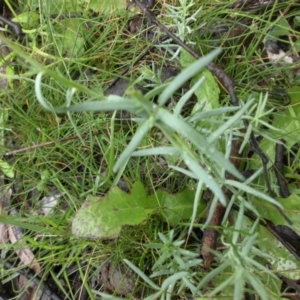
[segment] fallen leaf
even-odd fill
[[[22,248],[20,248],[20,243],[17,248],[16,246],[15,249],[16,253],[19,255],[19,259],[23,262],[24,265],[28,266],[32,269],[33,269],[36,274],[40,271],[40,265],[35,258],[35,257],[33,253],[28,246],[25,245],[25,242],[23,247],[22,245]],[[23,235],[22,229],[18,227],[14,226],[9,226],[8,230],[9,238],[11,243],[14,244],[18,242],[22,239]]]

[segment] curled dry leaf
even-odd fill
[[[16,247],[15,250],[18,255],[20,260],[25,264],[23,265],[29,266],[37,274],[40,270],[40,265],[35,258],[35,257],[33,253],[28,246],[25,245],[25,242],[23,248]],[[16,226],[9,226],[8,230],[9,238],[12,244],[16,243],[22,239],[23,235],[22,229]]]

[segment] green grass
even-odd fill
[[[14,190],[8,206],[2,209],[1,222],[24,228],[23,238],[14,245],[7,243],[1,245],[1,262],[9,261],[15,267],[1,270],[2,282],[9,286],[18,269],[29,270],[18,258],[14,248],[22,249],[25,245],[30,248],[41,267],[39,276],[53,287],[53,291],[67,299],[77,299],[83,285],[90,299],[98,299],[94,291],[101,291],[99,281],[101,265],[109,259],[118,266],[125,258],[147,275],[140,279],[135,291],[143,299],[155,294],[169,299],[167,282],[174,284],[173,297],[188,295],[193,291],[201,299],[239,299],[248,283],[251,290],[263,299],[280,299],[280,282],[265,268],[270,259],[262,252],[267,250],[258,244],[267,237],[259,227],[250,223],[241,212],[232,214],[235,222],[225,221],[220,231],[225,250],[217,251],[215,269],[210,272],[204,271],[201,266],[186,268],[176,261],[173,252],[168,252],[169,265],[162,263],[160,275],[150,279],[150,275],[158,270],[152,270],[160,255],[156,247],[148,247],[162,242],[160,232],[168,238],[173,226],[163,221],[158,210],[146,222],[134,227],[125,225],[118,239],[100,241],[78,238],[72,235],[71,228],[72,219],[88,195],[104,195],[121,180],[131,189],[135,182],[141,181],[149,193],[162,189],[175,195],[187,188],[202,194],[207,182],[207,168],[217,184],[211,187],[217,196],[214,202],[225,201],[218,193],[225,180],[225,170],[235,171],[232,167],[224,164],[229,155],[228,145],[235,133],[246,139],[239,111],[225,112],[225,106],[231,106],[229,95],[221,89],[217,107],[222,113],[205,118],[204,114],[214,110],[208,105],[198,121],[188,122],[194,106],[187,101],[184,111],[185,119],[175,114],[176,104],[201,76],[197,75],[192,83],[187,80],[187,74],[177,77],[181,84],[172,83],[162,92],[143,96],[131,89],[122,103],[128,105],[135,116],[143,121],[125,120],[112,111],[119,108],[114,99],[106,99],[108,110],[103,110],[104,91],[112,80],[128,66],[132,68],[126,77],[144,86],[149,85],[153,67],[148,64],[154,61],[156,70],[169,63],[178,67],[183,63],[182,55],[169,62],[170,57],[162,47],[134,65],[136,58],[152,43],[126,31],[127,23],[135,13],[109,6],[103,11],[103,3],[99,2],[99,9],[92,14],[86,1],[69,1],[58,4],[54,1],[43,6],[37,1],[30,4],[20,1],[20,6],[29,19],[25,27],[26,38],[22,43],[16,42],[11,46],[16,58],[12,62],[14,72],[8,88],[1,90],[1,146],[2,160],[13,167],[14,177],[3,181],[1,191],[2,198],[10,187]],[[274,21],[287,4],[278,3],[264,12],[256,13],[236,12],[236,23],[245,16],[251,18],[244,39],[251,38],[251,44],[247,45],[228,38],[217,42],[225,49],[217,58],[204,58],[203,64],[213,59],[238,82],[245,85],[236,89],[245,106],[244,113],[250,121],[256,134],[264,134],[262,148],[274,162],[274,140],[285,137],[289,150],[293,145],[293,137],[299,134],[297,101],[295,95],[300,92],[288,66],[279,67],[266,63],[266,57],[261,45],[266,36],[273,34]],[[226,22],[232,12],[221,3],[203,6],[191,28],[200,28],[189,34],[184,34],[185,41],[194,43],[193,47],[204,56],[217,48],[209,31],[218,23]],[[235,193],[231,201],[261,217],[272,218],[264,213],[263,206],[268,205],[264,178],[259,174],[246,184],[240,182],[240,188],[229,182],[224,184]],[[268,130],[261,125],[263,121],[268,121],[269,115],[261,116],[254,106],[263,103],[263,98],[251,88],[272,89],[277,86],[291,89],[292,105],[287,108],[276,99],[270,99],[261,113],[274,109],[270,114],[279,122],[273,126],[286,131]],[[205,225],[205,211],[194,219],[181,221],[175,227],[175,236],[168,245],[186,258],[174,241],[185,239],[189,229]],[[41,216],[39,199],[58,192],[62,194],[50,215]],[[299,195],[299,178],[294,174],[299,166],[299,155],[296,150],[296,162],[285,170],[290,177],[289,186],[295,198]],[[179,151],[180,155],[150,155],[153,148],[173,146]],[[49,14],[82,11],[82,16],[74,19],[49,19]],[[241,158],[245,169],[262,167],[260,160],[254,155],[251,159]],[[7,151],[38,145],[42,146],[5,157]],[[160,21],[176,28],[176,18],[161,16]],[[53,112],[45,110],[39,101],[37,89],[43,92],[44,106],[51,104]],[[221,155],[206,156],[209,149],[208,138]],[[199,252],[200,243],[198,239],[194,244],[185,246],[189,251]],[[271,183],[279,198],[277,183],[270,164]],[[297,6],[283,15],[287,18],[298,17]],[[149,124],[142,137],[135,134],[144,124]],[[295,39],[299,39],[299,33],[291,28],[285,28]],[[87,111],[87,103],[93,100],[96,111]],[[32,26],[36,8],[40,8],[41,15]],[[18,214],[12,218],[5,215],[14,207]],[[147,278],[161,288],[156,290],[147,285]],[[179,8],[184,1],[167,1]],[[136,150],[146,150],[139,156],[130,156]],[[282,221],[270,207],[270,214],[276,215],[272,221]],[[188,82],[181,91],[174,92],[184,81]],[[254,192],[260,192],[261,210]],[[189,278],[182,280],[180,272],[188,272]],[[191,14],[199,9],[198,3],[190,9]],[[77,89],[73,96],[68,97],[72,87]],[[152,79],[153,88],[161,86]],[[212,137],[219,130],[220,139]],[[43,73],[40,83],[36,75]],[[234,120],[229,129],[225,124]],[[195,96],[194,102],[203,103]],[[76,275],[79,286],[74,286]],[[190,280],[193,289],[184,280]],[[52,145],[42,144],[54,140]],[[152,105],[155,97],[158,106]],[[187,133],[189,127],[196,131]],[[299,229],[297,220],[294,229]],[[250,149],[246,142],[245,149]],[[119,161],[119,168],[114,168]]]

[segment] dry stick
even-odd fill
[[[22,33],[22,29],[21,27],[18,23],[14,22],[7,18],[1,15],[0,16],[0,21],[4,23],[4,24],[9,26],[10,28],[16,35],[21,36],[23,32]]]
[[[203,257],[204,263],[204,268],[210,269],[211,265],[214,260],[214,255],[211,251],[211,249],[216,249],[219,232],[214,228],[221,225],[226,209],[227,208],[220,203],[221,202],[217,202],[216,206],[214,207],[214,211],[208,227],[204,229],[203,234],[203,246],[201,250],[201,253]],[[241,143],[240,139],[235,139],[232,144],[230,156],[231,161],[238,170],[240,163],[240,158],[241,154],[239,150],[240,150]],[[231,191],[225,187],[222,188],[223,192],[228,200],[232,195]],[[235,179],[233,175],[226,171],[225,174],[226,179]],[[211,205],[212,201],[210,201],[209,207],[207,210],[207,214],[208,216],[211,209]]]
[[[285,198],[289,197],[291,193],[290,192],[288,188],[287,184],[284,177],[284,167],[283,163],[284,153],[284,141],[282,138],[279,143],[276,143],[275,160],[274,167],[275,165],[275,172],[277,180],[280,190],[280,192],[283,198]]]
[[[281,195],[284,199],[285,198],[289,197],[291,193],[290,192],[284,177],[283,165],[284,151],[284,141],[285,140],[281,139],[281,143],[276,143],[275,160],[274,167],[275,165],[275,173],[280,190]],[[281,208],[277,208],[289,225],[292,225],[292,221],[285,215]]]

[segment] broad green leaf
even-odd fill
[[[110,191],[103,197],[89,195],[75,216],[72,223],[72,232],[75,236],[96,239],[112,239],[118,237],[123,226],[127,225],[134,226],[138,225],[146,221],[151,213],[155,212],[161,212],[163,219],[172,225],[176,225],[180,221],[184,219],[190,219],[193,209],[194,192],[187,190],[178,194],[172,195],[160,190],[157,191],[155,195],[148,195],[141,183],[137,182],[133,187],[131,192],[127,194],[117,187],[112,187]],[[201,204],[201,209],[204,210],[205,205]]]
[[[300,26],[300,16],[295,16],[294,21],[295,24],[299,26]]]
[[[192,114],[202,108],[202,111],[208,111],[215,108],[219,108],[219,98],[220,90],[218,84],[215,79],[211,72],[204,68],[201,72],[196,75],[192,80],[191,85],[195,84],[199,79],[203,77],[204,81],[199,88],[194,92],[197,97],[198,101],[193,110]],[[194,57],[186,51],[182,50],[180,59],[183,68],[186,68],[196,61]]]
[[[273,122],[276,126],[278,128],[282,129],[282,136],[279,138],[284,138],[288,146],[291,146],[295,144],[295,142],[299,140],[300,128],[300,102],[299,100],[300,88],[298,87],[289,90],[291,97],[291,102],[287,109],[284,112],[276,114]]]
[[[297,39],[294,44],[295,44],[295,48],[298,53],[300,50],[300,38],[297,38]],[[297,78],[299,75],[299,73],[297,73]],[[298,82],[300,81],[298,80],[297,80]]]
[[[187,50],[182,49],[180,53],[180,60],[182,67],[182,68],[186,68],[190,66],[190,65],[196,61],[196,60],[191,54],[186,51]]]
[[[195,93],[197,97],[197,104],[194,106],[192,114],[193,114],[201,108],[203,112],[212,110],[219,107],[219,98],[220,90],[218,85],[214,77],[211,72],[206,69],[204,69],[201,73],[200,77],[204,77],[205,79],[203,84],[199,87]],[[197,78],[198,77],[194,77],[196,78],[192,80],[192,85]]]
[[[38,26],[40,22],[40,15],[36,12],[27,12],[19,14],[14,18],[12,20],[13,22],[17,22],[20,23],[23,29],[29,29],[38,27]]]
[[[190,190],[186,189],[182,193],[172,194],[159,190],[157,193],[160,203],[162,210],[162,215],[166,220],[169,224],[174,225],[183,220],[190,220],[192,216],[194,199],[195,191]],[[198,215],[204,212],[206,208],[206,204],[204,202],[200,202],[198,207],[198,211],[197,215]]]
[[[157,206],[157,202],[154,196],[148,196],[144,188],[140,183],[136,183],[129,195],[117,187],[112,187],[110,191],[103,197],[89,195],[75,216],[72,223],[72,233],[76,236],[96,239],[110,239],[117,238],[121,230],[123,225],[137,225],[145,221]]]
[[[98,13],[99,11],[103,16],[103,13],[106,14],[113,12],[117,10],[124,10],[125,12],[126,6],[126,1],[122,0],[80,0],[84,5],[85,3],[85,9],[88,10],[92,10]]]
[[[277,22],[275,23],[273,28],[268,32],[268,36],[270,36],[274,38],[279,38],[277,37],[288,35],[290,34],[290,30],[292,30],[291,26],[290,26],[288,21],[284,18],[279,18]]]
[[[272,265],[274,269],[281,271],[285,271],[285,276],[289,277],[294,279],[299,277],[295,271],[295,269],[300,270],[300,262],[283,247],[277,240],[268,230],[261,226],[260,231],[260,235],[261,239],[259,245],[261,250],[273,257]],[[293,223],[292,225],[288,225],[286,221],[280,213],[274,206],[267,202],[254,199],[253,201],[257,210],[261,216],[272,221],[276,225],[284,225],[288,226],[300,235],[300,209],[299,205],[300,201],[300,195],[292,194],[287,198],[278,199],[284,208],[284,213],[290,218]]]
[[[202,69],[208,64],[220,53],[220,49],[216,49],[207,55],[202,57],[190,65],[172,80],[172,81],[159,97],[158,101],[159,105],[164,105],[173,94],[177,91],[179,87],[197,74]]]
[[[57,35],[56,40],[56,44],[57,48],[63,56],[72,57],[76,57],[80,55],[84,51],[85,41],[84,34],[85,36],[85,29],[82,20],[75,18],[71,18],[69,19],[64,19],[62,20],[54,26]]]
[[[5,161],[1,159],[0,160],[0,169],[7,177],[12,178],[14,177],[14,170],[12,166],[10,165]]]

